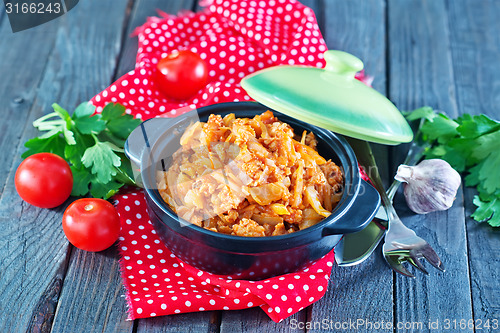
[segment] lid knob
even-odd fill
[[[314,125],[348,136],[360,139],[383,144],[397,144],[411,141],[413,137],[413,132],[403,116],[391,101],[374,89],[355,79],[355,74],[364,68],[362,61],[356,57],[345,52],[333,50],[324,52],[325,68],[283,65],[267,68],[251,74],[241,80],[241,85],[251,97],[269,107],[310,124]]]
[[[355,74],[360,71],[364,68],[363,62],[358,58],[351,54],[342,51],[334,50],[329,50],[324,53],[324,58],[326,62],[325,70],[328,72],[332,72],[349,78],[354,78]]]

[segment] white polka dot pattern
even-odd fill
[[[214,275],[197,269],[179,260],[159,239],[148,216],[143,192],[134,188],[115,196],[114,200],[122,225],[119,244],[121,254],[120,265],[129,305],[129,319],[150,317],[153,312],[157,316],[186,312],[228,309],[241,309],[259,306],[275,321],[280,321],[321,298],[325,294],[334,260],[333,251],[301,271],[260,281],[232,280],[224,276]],[[131,211],[125,208],[131,206]]]
[[[98,113],[108,102],[119,102],[126,107],[127,112],[145,120],[160,115],[175,116],[199,107],[216,103],[251,100],[241,87],[239,80],[250,73],[271,66],[286,64],[308,65],[320,67],[324,67],[323,52],[327,50],[313,12],[310,8],[292,0],[258,1],[216,0],[203,11],[199,13],[184,13],[179,16],[164,14],[164,18],[151,18],[134,32],[138,35],[138,52],[135,69],[122,77],[92,99],[92,103],[97,106]],[[153,78],[155,66],[161,58],[177,50],[188,50],[198,53],[207,63],[209,71],[209,84],[195,96],[182,102],[169,99],[156,89]]]
[[[126,108],[126,112],[142,119],[158,116],[175,116],[196,108],[216,103],[251,100],[240,86],[240,80],[248,74],[266,67],[283,64],[307,65],[320,67],[324,66],[323,55],[326,47],[312,10],[294,0],[248,1],[227,0],[214,0],[204,11],[196,14],[188,12],[178,16],[162,14],[163,18],[152,18],[136,30],[139,42],[136,67],[93,98],[92,103],[97,106],[99,113],[108,102],[121,102]],[[122,223],[119,245],[121,255],[120,264],[130,311],[128,316],[132,319],[197,311],[240,309],[259,306],[275,321],[279,322],[321,298],[326,291],[334,259],[333,251],[302,271],[261,281],[233,280],[207,273],[183,263],[172,254],[160,240],[149,220],[142,192],[130,190],[115,196],[116,204]],[[207,62],[210,77],[208,85],[190,100],[180,102],[167,99],[155,87],[152,77],[153,70],[159,59],[176,50],[189,49],[197,53]],[[361,74],[356,77],[368,84],[370,79]]]

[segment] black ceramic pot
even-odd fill
[[[240,237],[213,232],[194,225],[179,218],[162,199],[157,189],[155,175],[158,170],[163,170],[169,164],[168,157],[180,147],[179,140],[186,127],[194,120],[206,121],[210,114],[219,114],[223,116],[229,113],[235,113],[236,117],[252,117],[269,109],[261,104],[253,102],[233,102],[213,105],[201,108],[175,118],[155,118],[144,122],[130,135],[125,145],[126,154],[140,171],[137,178],[144,186],[147,205],[150,218],[159,236],[177,257],[196,268],[216,274],[226,275],[232,278],[257,280],[296,271],[313,261],[317,260],[332,250],[344,234],[361,230],[371,221],[380,203],[379,194],[373,187],[360,178],[355,154],[344,138],[327,130],[308,124],[275,111],[273,111],[280,121],[290,124],[298,134],[304,130],[311,131],[317,136],[319,153],[327,159],[331,159],[343,169],[345,180],[343,196],[331,215],[314,226],[287,235],[267,237]]]

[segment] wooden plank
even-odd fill
[[[350,267],[334,267],[326,295],[312,307],[310,318],[311,323],[319,325],[324,319],[331,330],[335,330],[335,325],[339,325],[360,319],[368,319],[374,321],[393,322],[392,273],[384,263],[379,246],[369,259],[359,265]],[[329,1],[325,0],[323,14],[326,19],[325,24],[324,35],[329,49],[339,49],[352,53],[364,61],[367,74],[374,76],[374,88],[385,94],[386,75],[385,60],[385,1]],[[380,146],[377,152],[377,161],[382,174],[387,175],[387,150]],[[325,327],[313,328],[310,332],[320,332]],[[371,331],[360,327],[359,332]]]
[[[29,112],[36,95],[36,89],[42,75],[56,35],[54,31],[57,27],[57,20],[48,23],[36,28],[14,34],[11,29],[7,16],[0,23],[0,56],[2,60],[0,67],[0,89],[0,96],[3,106],[0,112],[2,119],[0,126],[1,133],[0,140],[0,150],[5,153],[0,154],[0,194],[3,193],[3,188],[11,170],[15,170],[13,163],[18,162],[17,159],[13,160],[15,156],[4,152],[10,152],[20,144],[20,134],[25,126]],[[25,49],[36,50],[36,52],[18,52]]]
[[[327,28],[323,33],[329,49],[337,49],[351,53],[363,61],[366,75],[373,77],[372,88],[385,95],[387,86],[386,76],[385,37],[385,1],[375,1],[367,5],[363,2],[354,1],[336,1],[320,0],[325,3],[325,8],[332,8],[325,11],[318,12],[318,19],[320,26],[323,21],[327,22]],[[389,157],[389,150],[387,146],[373,143],[371,145],[377,160],[380,175],[386,188],[392,181],[392,175],[387,165]]]
[[[206,312],[198,312],[172,315],[138,320],[137,332],[160,333],[165,333],[170,332],[175,333],[179,332],[194,333],[198,333],[202,332],[211,333],[219,332],[220,318],[220,311],[208,311]]]
[[[305,330],[299,325],[304,325],[307,319],[306,318],[307,312],[305,309],[296,313],[288,318],[279,323],[273,322],[265,313],[261,308],[252,308],[251,309],[232,311],[223,311],[221,320],[220,333],[258,332],[288,332],[302,332]]]
[[[61,241],[64,237],[61,230],[54,227],[59,225],[61,209],[41,210],[33,207],[21,200],[14,189],[14,173],[20,162],[19,156],[24,149],[18,147],[29,137],[34,136],[35,130],[30,126],[35,117],[30,111],[36,97],[36,91],[42,76],[56,36],[54,32],[58,25],[57,19],[34,29],[13,34],[7,18],[5,14],[0,24],[0,56],[2,60],[0,67],[0,99],[3,103],[1,114],[0,161],[0,274],[0,332],[25,332],[30,324],[31,316],[38,308],[46,306],[46,313],[54,313],[55,308],[52,300],[57,299],[58,293],[54,294],[61,281],[61,271],[65,269],[67,246]],[[30,127],[28,136],[21,134],[26,126]],[[21,50],[32,50],[32,52],[21,52]],[[47,298],[50,294],[50,302]]]
[[[500,120],[499,94],[500,84],[500,65],[497,60],[500,56],[500,37],[498,33],[500,26],[497,18],[500,14],[500,4],[496,1],[484,1],[479,3],[472,1],[456,1],[448,3],[450,26],[455,27],[450,32],[451,50],[455,80],[457,104],[461,113],[479,114],[484,113],[495,119]],[[472,204],[473,197],[476,193],[475,189],[467,188],[465,192],[466,222],[467,231],[469,264],[472,292],[474,320],[476,331],[487,332],[495,332],[499,329],[485,325],[488,320],[491,326],[493,320],[500,318],[500,294],[496,277],[500,276],[500,230],[491,227],[486,223],[478,224],[469,217],[476,207]]]
[[[61,26],[57,33],[57,38],[42,81],[40,85],[33,113],[48,112],[52,102],[57,101],[64,107],[71,109],[81,102],[87,100],[110,83],[120,50],[122,31],[128,0],[108,2],[94,1],[81,2],[67,14],[60,18]],[[52,332],[131,331],[133,323],[126,321],[126,302],[121,296],[123,292],[120,279],[115,247],[107,251],[95,254],[73,249],[69,263],[69,268],[64,280],[52,329]],[[65,248],[68,244],[60,228],[61,210],[51,225],[51,229],[57,231],[58,238],[54,240],[41,238],[36,244],[40,247],[44,244],[51,244]],[[25,137],[33,136],[31,132],[26,131]],[[43,253],[45,249],[38,249]]]
[[[37,316],[36,321],[40,321],[40,317],[46,317],[41,321],[40,326],[51,322],[55,311],[54,303],[57,302],[59,287],[64,275],[67,257],[67,247],[60,223],[60,217],[65,207],[51,210],[40,210],[24,202],[18,197],[13,184],[13,174],[9,178],[0,203],[0,290],[2,297],[0,301],[0,308],[2,315],[0,319],[0,332],[25,332],[30,325],[33,316],[38,315],[40,309],[45,308],[42,315]]]
[[[498,332],[500,317],[500,292],[498,289],[498,276],[500,276],[500,232],[499,228],[493,228],[486,223],[478,223],[469,217],[477,207],[472,202],[474,197],[477,193],[474,189],[468,188],[465,191],[465,211],[467,218],[466,222],[467,230],[469,268],[470,272],[473,306],[474,326],[477,332]],[[498,113],[494,116],[498,117]]]
[[[0,24],[4,18],[5,17],[7,17],[5,10],[6,10],[5,7],[6,6],[0,6]],[[7,19],[8,21],[8,18]]]
[[[447,19],[445,1],[388,0],[388,9],[390,77],[389,76],[390,97],[400,109],[407,110],[424,105],[428,105],[445,111],[452,116],[457,116],[457,110],[454,91],[454,79],[450,51],[449,30],[451,26]],[[404,223],[431,244],[443,261],[447,270],[444,274],[427,265],[431,275],[426,276],[416,271],[416,279],[409,279],[397,274],[394,297],[396,313],[396,323],[408,323],[415,322],[423,325],[417,331],[429,331],[428,323],[437,321],[441,325],[447,320],[472,319],[463,200],[463,193],[459,192],[452,208],[447,211],[422,215],[417,215],[409,211],[401,195],[396,197],[395,205]],[[394,161],[395,165],[404,158],[399,154]],[[467,328],[462,332],[473,332]]]
[[[134,5],[128,29],[127,30],[125,44],[117,73],[119,77],[134,68],[137,49],[137,37],[131,37],[130,35],[135,28],[145,23],[148,16],[158,16],[157,9],[171,14],[175,14],[182,10],[191,10],[195,4],[194,0],[187,0],[171,2],[167,2],[160,0],[138,0]],[[191,313],[167,316],[137,320],[137,332],[198,332],[203,331],[210,332],[218,330],[220,318],[220,312],[216,311],[211,312]]]
[[[70,261],[70,266],[65,277],[62,291],[55,316],[52,332],[133,332],[133,321],[127,321],[127,307],[124,295],[125,291],[122,285],[118,260],[120,255],[114,246],[107,250],[97,253],[90,253],[73,248]]]

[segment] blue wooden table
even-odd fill
[[[0,152],[0,332],[273,332],[500,332],[500,231],[472,220],[474,190],[461,187],[453,207],[447,211],[418,216],[408,210],[400,192],[394,201],[404,222],[432,245],[446,265],[446,273],[431,269],[429,277],[418,273],[414,280],[395,274],[384,264],[379,247],[368,260],[355,267],[334,267],[327,294],[316,303],[278,324],[274,323],[259,309],[182,314],[127,322],[127,308],[120,276],[116,246],[99,253],[83,252],[69,245],[60,226],[62,214],[68,203],[56,209],[39,209],[23,202],[17,195],[14,185],[14,173],[19,164],[24,142],[37,134],[31,122],[49,111],[53,101],[70,108],[92,97],[134,66],[137,40],[129,35],[158,9],[174,14],[183,9],[200,10],[195,0],[82,0],[67,14],[42,26],[13,34],[4,8],[0,5]],[[349,51],[364,61],[367,74],[374,76],[373,87],[386,95],[403,111],[429,104],[454,117],[464,113],[485,114],[500,120],[500,2],[495,0],[304,0],[315,12],[329,48]],[[391,148],[376,146],[376,155],[387,183],[405,154],[405,146]]]

